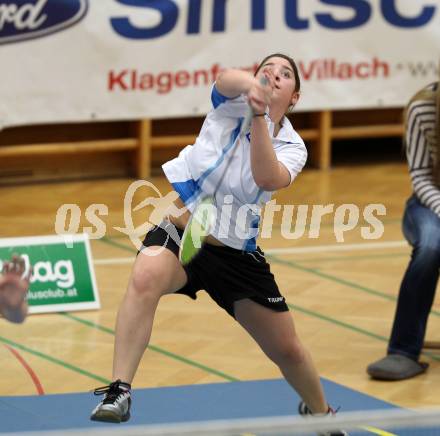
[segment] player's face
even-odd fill
[[[274,79],[274,87],[272,97],[272,103],[281,105],[285,111],[292,104],[296,103],[299,97],[299,93],[295,91],[296,82],[293,68],[288,60],[280,57],[271,57],[263,64],[256,77],[260,77],[269,71]]]

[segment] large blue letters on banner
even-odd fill
[[[380,0],[380,8],[374,9],[372,5],[377,0],[319,0],[323,5],[330,6],[337,11],[343,8],[348,9],[353,16],[342,19],[329,12],[321,12],[317,10],[308,17],[300,16],[300,4],[310,0],[284,0],[284,21],[288,29],[297,31],[306,30],[315,25],[332,30],[342,30],[358,28],[367,24],[372,19],[373,12],[380,12],[384,20],[390,25],[404,29],[409,29],[422,27],[430,23],[436,12],[437,7],[429,0],[417,2],[418,13],[404,13],[398,6],[398,0]],[[138,27],[130,20],[130,16],[120,16],[111,18],[112,27],[120,36],[131,39],[152,39],[164,36],[173,31],[182,16],[187,17],[186,28],[186,34],[190,35],[200,33],[202,13],[202,8],[208,4],[200,0],[187,0],[188,14],[179,14],[182,3],[174,0],[114,0],[121,4],[135,8],[137,13],[141,7],[159,14],[160,22],[149,27]],[[249,0],[250,31],[266,31],[266,14],[272,0]],[[213,0],[209,5],[212,9],[211,32],[227,32],[227,27],[226,21],[228,0]]]

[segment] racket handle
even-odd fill
[[[241,133],[246,133],[250,128],[250,127],[254,113],[253,109],[249,106],[248,106],[247,110],[241,129]],[[268,83],[267,77],[263,76],[260,79],[260,84],[265,87]]]

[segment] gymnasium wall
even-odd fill
[[[0,128],[6,129],[0,136],[0,157],[12,174],[19,160],[33,159],[33,152],[14,155],[13,150],[1,155],[1,147],[46,144],[45,134],[51,136],[50,143],[71,144],[72,129],[86,142],[119,137],[111,123],[125,122],[125,139],[136,137],[134,123],[142,119],[167,119],[170,128],[176,118],[191,117],[197,122],[210,108],[210,87],[222,68],[237,67],[252,70],[266,54],[279,51],[292,55],[297,61],[302,77],[302,97],[296,110],[319,115],[322,111],[383,110],[402,107],[415,90],[438,77],[438,61],[440,50],[440,2],[435,0],[253,0],[8,0],[0,3],[0,53],[2,77],[0,84]],[[88,160],[97,162],[97,168],[109,159],[112,168],[100,175],[130,175],[133,159],[125,157],[124,148],[115,148],[103,160],[101,152],[94,158],[89,150]],[[52,131],[57,123],[64,123],[60,140],[39,130],[8,130],[12,127],[44,125],[43,130]],[[85,123],[94,123],[103,136],[90,135]],[[0,176],[5,174],[0,162]],[[52,155],[51,148],[44,155]]]

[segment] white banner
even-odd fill
[[[438,62],[440,55],[440,0],[117,0],[0,0],[0,49],[1,69],[0,92],[0,126],[69,121],[162,118],[205,114],[210,108],[210,87],[221,69],[228,67],[252,68],[267,54],[277,52],[289,54],[296,59],[302,76],[302,96],[297,110],[341,109],[403,106],[411,94],[420,87],[438,78]]]

